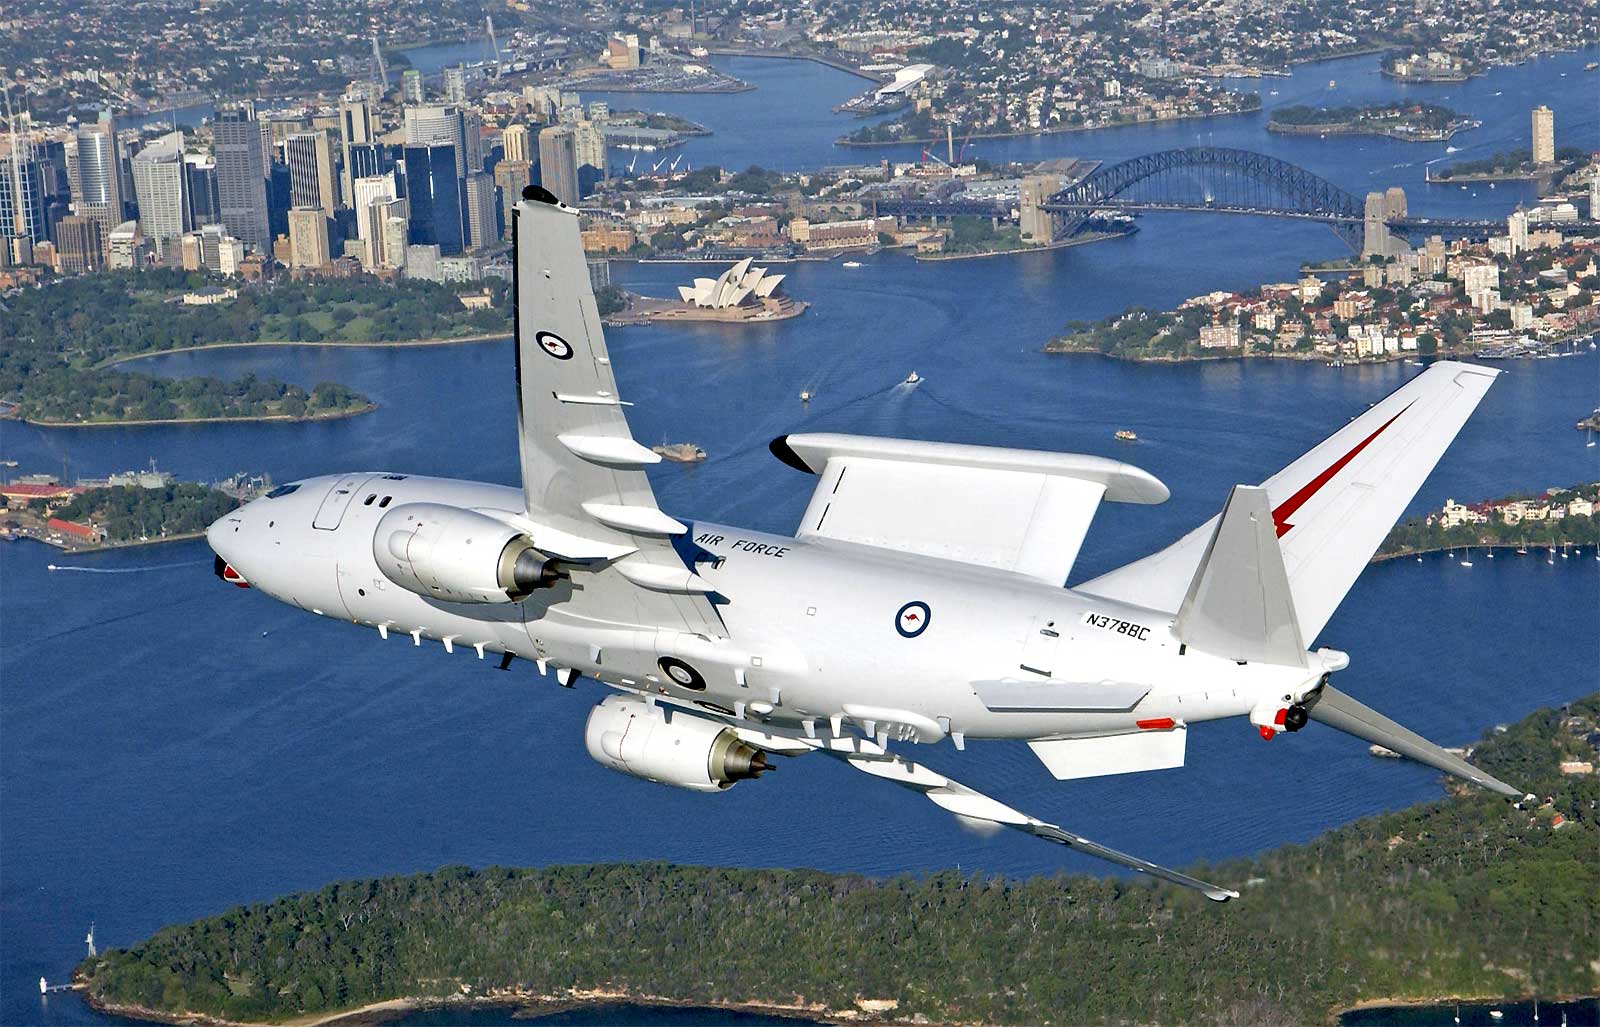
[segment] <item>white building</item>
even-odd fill
[[[188,176],[183,153],[183,137],[179,131],[158,138],[138,152],[130,161],[141,230],[161,262],[177,264],[181,250],[180,239],[191,227]]]
[[[725,309],[766,299],[773,296],[784,275],[768,275],[765,268],[751,268],[752,258],[745,258],[728,269],[715,279],[695,278],[693,286],[679,286],[682,301],[704,308]]]
[[[393,172],[384,175],[358,178],[352,182],[353,202],[357,225],[357,235],[361,245],[361,258],[363,266],[370,269],[378,263],[380,252],[378,245],[379,233],[375,219],[378,209],[396,199],[396,188]]]

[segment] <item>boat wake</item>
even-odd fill
[[[207,559],[174,563],[122,568],[103,568],[49,564],[46,569],[51,572],[71,572],[101,574],[132,574],[198,566],[212,562]]]

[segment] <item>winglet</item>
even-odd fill
[[[1175,620],[1174,631],[1179,640],[1203,652],[1235,660],[1305,667],[1305,647],[1298,631],[1293,599],[1266,489],[1238,484],[1233,488]]]

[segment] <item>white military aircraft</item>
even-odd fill
[[[1331,648],[1307,649],[1497,375],[1454,361],[1436,363],[1261,485],[1235,485],[1220,514],[1163,550],[1071,589],[1063,587],[1100,501],[1152,504],[1169,498],[1162,483],[1138,467],[1095,456],[832,434],[790,434],[770,444],[778,459],[819,479],[793,538],[674,518],[658,508],[644,470],[660,458],[630,436],[571,210],[535,186],[515,208],[515,321],[522,488],[373,471],[309,479],[281,486],[218,520],[208,531],[219,577],[321,615],[499,658],[502,668],[521,656],[569,687],[582,675],[616,689],[588,717],[585,746],[603,766],[661,783],[714,793],[769,770],[776,757],[819,752],[916,791],[968,822],[1005,825],[1225,900],[1238,893],[1105,847],[1018,811],[904,756],[904,746],[1000,738],[1025,740],[1057,780],[1181,767],[1191,724],[1245,716],[1264,739],[1319,721],[1510,797],[1521,793],[1337,691],[1328,681],[1349,659]]]

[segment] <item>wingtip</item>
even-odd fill
[[[773,439],[769,444],[769,450],[775,457],[788,466],[808,474],[815,473],[789,444],[789,435],[786,434]]]
[[[1218,888],[1204,890],[1205,896],[1213,901],[1220,903],[1225,903],[1233,899],[1240,898],[1240,893],[1233,890]]]
[[[522,199],[546,204],[558,207],[562,206],[561,201],[552,192],[538,184],[529,184],[522,190]]]

